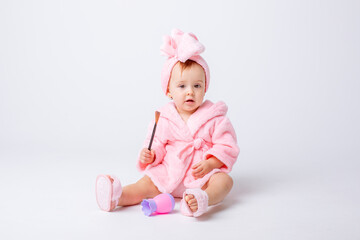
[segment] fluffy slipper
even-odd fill
[[[203,213],[207,212],[208,206],[208,196],[206,192],[200,189],[187,189],[183,194],[183,198],[181,201],[181,205],[180,209],[182,214],[186,216],[190,216],[197,217],[201,216]],[[185,200],[185,196],[189,194],[192,194],[197,201],[198,206],[198,210],[196,212],[192,212],[187,203]]]
[[[120,181],[115,176],[107,175],[99,175],[96,180],[96,198],[99,208],[105,211],[112,211],[117,205],[120,197],[122,193],[122,189]]]

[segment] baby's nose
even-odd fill
[[[189,88],[187,92],[187,95],[193,95],[194,92],[192,88]]]

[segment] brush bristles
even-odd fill
[[[155,122],[157,125],[158,120],[160,116],[160,112],[156,111],[155,114]]]

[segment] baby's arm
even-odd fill
[[[149,144],[151,138],[154,122],[153,120],[150,124],[149,124],[147,136],[145,141],[143,145],[143,148],[140,153],[139,156],[137,163],[137,167],[139,171],[144,171],[149,165],[151,166],[155,166],[161,163],[166,153],[166,148],[165,150],[166,142],[163,140],[164,132],[166,129],[166,122],[163,122],[162,118],[160,116],[158,123],[157,130],[154,137],[151,151],[148,150],[147,147]]]
[[[211,171],[216,168],[220,169],[224,164],[220,160],[213,156],[211,156],[206,160],[204,160],[196,164],[192,167],[193,171],[192,174],[196,179],[204,177],[205,175]]]
[[[239,148],[237,144],[236,135],[235,131],[231,123],[227,117],[220,117],[216,119],[216,120],[214,129],[212,133],[212,140],[213,146],[206,152],[204,157],[205,161],[213,160],[209,163],[200,163],[207,165],[209,164],[217,167],[212,168],[211,170],[215,168],[220,168],[224,172],[231,172],[232,167],[236,160],[239,153]],[[215,160],[213,159],[217,160],[217,164],[215,166],[211,162]]]

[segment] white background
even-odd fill
[[[36,239],[44,237],[55,239],[100,239],[117,238],[182,239],[187,238],[232,239],[360,239],[360,194],[359,190],[360,100],[360,2],[339,0],[269,1],[94,1],[77,0],[49,1],[1,0],[0,8],[0,239]],[[235,181],[233,190],[221,205],[211,208],[207,215],[196,220],[180,215],[178,202],[173,214],[145,218],[139,206],[123,208],[111,213],[101,212],[97,207],[94,194],[95,177],[100,173],[117,174],[125,186],[142,177],[135,167],[137,155],[145,136],[148,124],[153,118],[156,109],[169,101],[161,91],[160,74],[164,58],[159,51],[163,35],[169,34],[173,28],[195,33],[206,48],[203,55],[211,68],[211,82],[206,98],[214,102],[224,100],[229,108],[228,114],[236,130],[241,153],[231,175]]]

